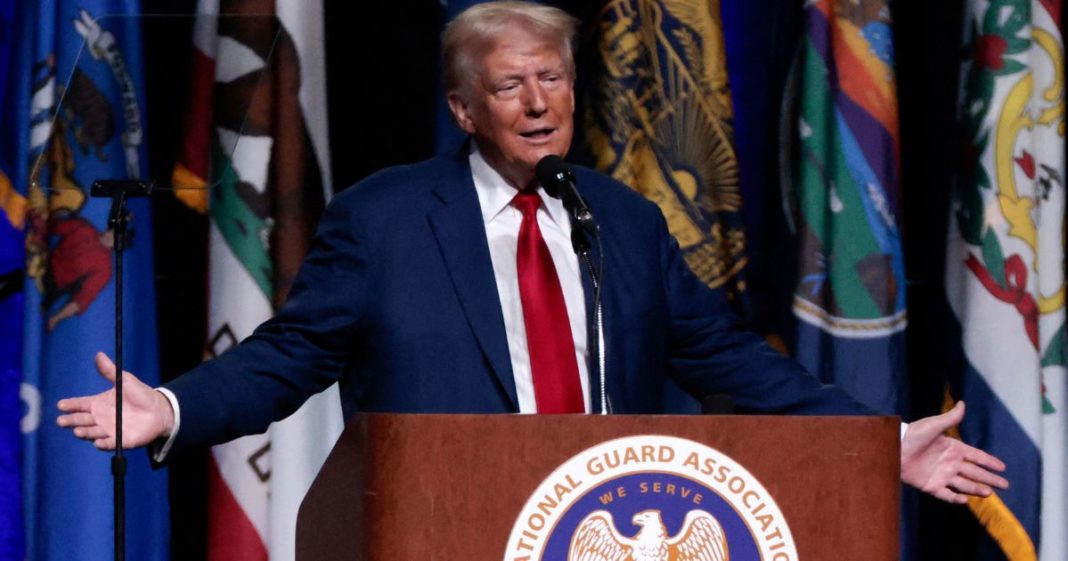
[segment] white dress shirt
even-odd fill
[[[477,148],[473,148],[469,156],[470,167],[484,222],[499,297],[505,325],[509,352],[520,413],[537,413],[517,270],[517,250],[519,230],[522,222],[522,213],[509,204],[518,192],[483,158]],[[578,258],[571,243],[571,224],[568,214],[560,200],[549,197],[539,186],[538,193],[543,203],[537,212],[538,225],[549,250],[560,281],[569,319],[571,333],[574,343],[585,411],[590,412],[590,386],[587,362],[587,324],[585,298]]]

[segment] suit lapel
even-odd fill
[[[461,150],[453,161],[453,165],[434,189],[435,195],[442,204],[428,213],[428,218],[466,318],[493,372],[510,401],[511,408],[518,412],[518,402],[507,342],[507,337],[480,207],[467,162],[466,151]]]

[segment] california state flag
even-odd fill
[[[210,215],[208,358],[219,355],[252,333],[284,301],[330,192],[322,10],[321,3],[266,0],[200,0],[194,34],[193,77],[185,142],[173,177],[179,199]],[[292,417],[272,425],[266,434],[242,438],[213,448],[211,456],[208,515],[208,559],[220,561],[287,560],[294,559],[296,514],[301,500],[342,429],[342,416],[336,386],[310,400]]]

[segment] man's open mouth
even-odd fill
[[[542,128],[538,129],[519,133],[525,138],[534,139],[539,139],[547,137],[552,134],[556,130],[553,128]]]

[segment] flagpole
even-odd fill
[[[111,470],[113,478],[114,548],[114,561],[125,561],[125,488],[126,460],[123,450],[123,334],[124,254],[129,216],[126,210],[127,198],[133,196],[147,196],[152,192],[153,183],[134,180],[100,180],[93,183],[90,193],[95,197],[110,197],[112,202],[107,223],[113,234],[113,250],[115,257],[116,290],[115,303],[115,351],[114,360],[116,367],[115,390],[115,423],[116,445],[111,464]]]

